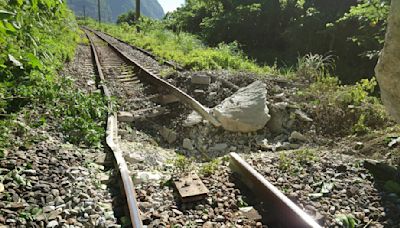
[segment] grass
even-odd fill
[[[221,161],[218,159],[213,159],[213,160],[209,162],[204,164],[199,171],[201,175],[205,176],[209,176],[215,173],[215,172],[218,168],[220,165]]]
[[[278,162],[278,168],[283,171],[285,171],[293,175],[299,173],[306,166],[310,165],[315,161],[318,159],[315,151],[311,149],[300,149],[295,151],[287,152],[280,152]]]

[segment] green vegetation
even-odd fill
[[[338,214],[335,219],[342,227],[347,228],[355,228],[358,223],[357,219],[355,219],[353,215],[349,214]]]
[[[384,184],[384,188],[386,191],[394,193],[398,195],[399,197],[400,195],[400,184],[399,182],[395,182],[395,181],[390,180],[388,181]]]
[[[77,25],[72,14],[67,8],[66,4],[61,1],[43,0],[30,1],[14,0],[0,1],[0,53],[0,153],[4,156],[8,148],[14,146],[19,147],[24,146],[31,141],[36,141],[32,137],[31,130],[46,125],[48,121],[54,121],[61,126],[67,138],[73,142],[91,145],[100,145],[100,136],[104,131],[101,126],[104,122],[106,110],[99,108],[104,106],[103,98],[97,94],[84,94],[75,88],[67,78],[60,78],[57,73],[64,63],[73,57],[76,45],[79,40],[79,34]],[[22,141],[9,139],[17,137],[25,139]]]
[[[167,30],[161,22],[152,20],[146,18],[142,18],[139,26],[141,33],[137,32],[136,27],[123,23],[119,26],[110,24],[102,24],[100,27],[94,20],[89,20],[84,23],[91,27],[108,33],[136,46],[146,49],[152,52],[156,55],[163,58],[175,61],[188,69],[198,70],[213,69],[242,70],[262,74],[275,72],[273,68],[267,66],[261,67],[246,57],[240,50],[235,42],[228,44],[221,44],[214,48],[207,47],[193,35],[183,32],[177,33]]]
[[[304,167],[313,163],[317,158],[314,150],[308,149],[300,149],[295,151],[287,152],[282,152],[279,154],[278,167],[280,169],[284,171],[286,171],[292,174],[295,174],[301,172],[301,171]]]
[[[166,23],[171,30],[178,32],[184,31],[199,35],[208,45],[217,46],[222,42],[227,43],[237,41],[247,54],[261,62],[265,62],[271,65],[278,61],[278,65],[295,65],[298,56],[303,56],[308,53],[329,54],[337,57],[337,66],[335,71],[342,81],[347,83],[357,81],[364,77],[374,76],[373,69],[377,60],[377,53],[382,47],[390,0],[334,0],[328,1],[306,0],[288,0],[284,1],[274,0],[188,0],[184,6],[166,16]]]
[[[188,158],[183,155],[177,154],[177,156],[172,162],[174,171],[178,173],[185,173],[190,172],[193,168],[193,160]]]
[[[331,67],[333,64],[329,59],[329,63],[315,63],[311,64],[306,61],[298,61],[302,64],[298,66],[299,78],[303,75],[310,75],[305,78],[314,80],[309,87],[298,93],[308,103],[312,103],[306,105],[310,112],[314,114],[313,118],[316,122],[317,130],[323,134],[340,136],[352,133],[361,134],[367,133],[371,129],[376,129],[385,127],[388,122],[388,117],[379,99],[373,96],[377,83],[375,78],[369,79],[363,79],[354,85],[342,85],[338,78],[329,75],[329,72],[326,71],[327,66]],[[322,58],[312,58],[313,60],[324,61]]]
[[[216,159],[213,160],[205,164],[201,167],[200,171],[199,171],[201,175],[205,176],[209,176],[213,174],[218,168],[220,164],[220,160]]]

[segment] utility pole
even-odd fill
[[[86,8],[84,4],[83,7],[84,20],[86,20]]]
[[[100,6],[100,0],[98,0],[98,21],[100,26],[101,21],[101,17]]]
[[[135,21],[136,19],[137,23],[140,17],[140,0],[136,0],[136,16]]]

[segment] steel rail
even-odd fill
[[[200,114],[203,118],[207,120],[216,127],[220,127],[221,123],[217,120],[215,118],[212,114],[209,113],[208,108],[204,107],[201,103],[194,99],[185,92],[159,77],[130,56],[126,54],[115,45],[110,42],[103,37],[102,34],[90,28],[84,27],[86,29],[92,32],[109,45],[113,49],[121,55],[125,59],[133,64],[138,67],[138,76],[142,76],[143,78],[147,80],[151,83],[155,85],[165,89],[169,92],[174,95],[184,104],[188,106]]]
[[[120,39],[109,34],[105,32],[100,32],[108,36],[112,37],[120,42],[133,48],[158,61],[160,61],[165,65],[173,68],[179,72],[183,72],[184,70],[184,68],[180,65],[179,64],[165,59],[157,56],[152,53],[149,51],[139,47],[132,45],[127,42]],[[213,75],[210,77],[221,82],[223,85],[235,90],[238,90],[239,88],[238,86],[224,79]]]
[[[121,149],[120,148],[116,138],[118,129],[117,122],[117,116],[113,111],[112,103],[108,101],[108,105],[110,112],[107,119],[106,140],[107,145],[113,152],[114,157],[122,180],[123,190],[125,196],[127,201],[129,211],[129,215],[133,228],[143,228],[142,222],[140,218],[140,213],[136,199],[136,195],[134,186],[131,178],[129,174],[128,168]],[[102,87],[103,92],[109,101],[111,97],[111,95],[105,83],[105,80],[101,65],[98,56],[96,48],[93,41],[87,32],[85,31],[86,35],[89,39],[92,53],[94,57],[96,70],[100,78],[100,87]]]
[[[302,210],[293,202],[280,191],[253,168],[236,153],[230,153],[230,166],[233,172],[239,174],[240,181],[244,183],[249,189],[256,193],[258,197],[266,203],[271,204],[275,214],[274,218],[276,218],[283,227],[298,228],[308,227],[315,228],[321,228],[321,226],[310,216]]]
[[[146,50],[142,48],[135,46],[132,45],[127,42],[120,39],[111,35],[110,34],[105,32],[100,32],[119,41],[120,42],[125,44],[133,48],[158,61],[162,61],[163,63],[164,64],[175,69],[179,71],[183,71],[184,70],[183,67],[178,64],[168,60],[161,58]],[[81,26],[84,28],[89,30],[93,32],[94,30],[85,26]]]

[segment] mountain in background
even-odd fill
[[[100,0],[101,8],[101,15],[102,21],[112,22],[116,22],[118,16],[130,10],[135,10],[135,0]],[[86,16],[96,19],[98,18],[97,4],[97,0],[68,0],[67,2],[70,8],[75,12],[76,16],[84,16],[84,7],[86,12]],[[157,0],[146,0],[141,2],[141,14],[152,18],[161,19],[165,14],[162,7]]]

